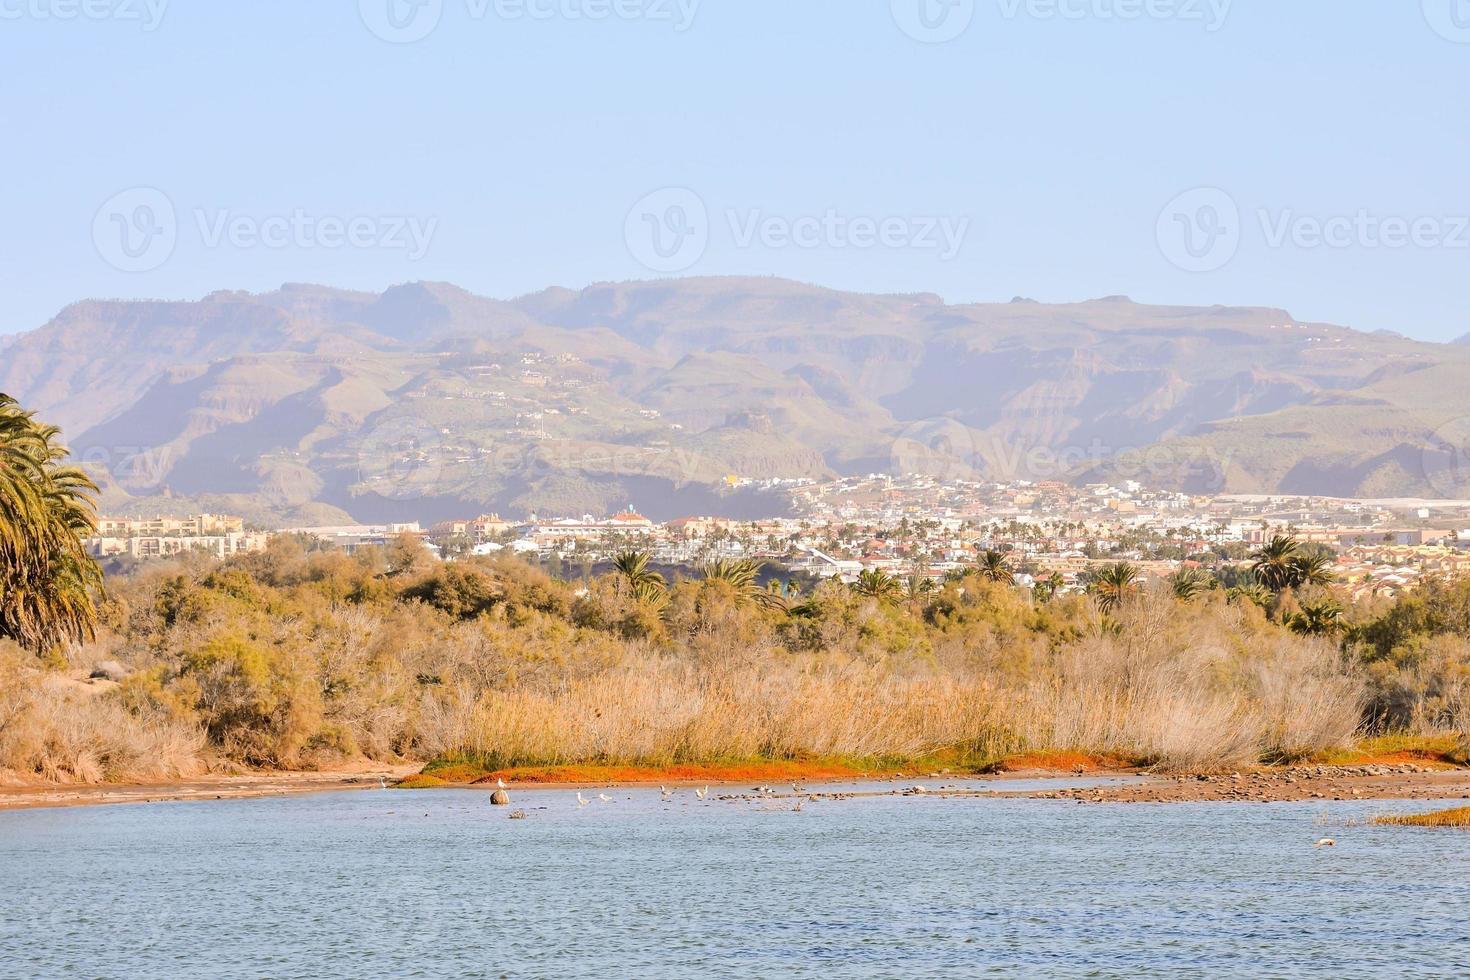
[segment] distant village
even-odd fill
[[[1427,576],[1456,576],[1470,572],[1470,502],[1372,501],[1287,496],[1195,496],[1124,484],[995,483],[874,475],[822,483],[791,481],[779,490],[789,498],[790,516],[751,521],[694,515],[658,524],[630,508],[612,516],[503,518],[493,514],[422,526],[418,523],[266,530],[248,528],[240,517],[201,514],[187,517],[102,518],[88,548],[99,558],[161,559],[197,550],[221,557],[264,550],[273,536],[296,535],[347,551],[412,535],[440,560],[505,553],[592,566],[627,550],[645,551],[661,566],[693,566],[716,558],[749,557],[777,564],[789,572],[853,581],[865,570],[940,578],[991,550],[1009,553],[1018,586],[1047,580],[1069,590],[1083,587],[1090,567],[1123,560],[1135,563],[1144,579],[1165,578],[1182,568],[1230,564],[1277,534],[1288,533],[1333,555],[1335,580],[1356,598],[1403,593]]]

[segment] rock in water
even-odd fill
[[[509,794],[504,790],[496,790],[491,797],[491,804],[497,806],[508,806],[511,802]]]

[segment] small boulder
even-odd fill
[[[497,806],[509,806],[511,802],[509,794],[504,790],[496,790],[491,797],[491,804]]]

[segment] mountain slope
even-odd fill
[[[510,301],[487,299],[448,284],[415,282],[375,294],[295,284],[264,295],[221,291],[196,302],[83,302],[0,348],[0,387],[58,422],[105,483],[108,508],[171,509],[213,501],[273,522],[313,515],[424,519],[495,509],[552,513],[608,512],[632,502],[657,517],[704,509],[751,515],[778,506],[775,496],[731,490],[730,476],[752,481],[895,469],[1016,479],[1127,478],[1187,489],[1470,496],[1454,445],[1456,420],[1470,416],[1469,346],[1420,343],[1397,335],[1298,322],[1283,310],[1144,306],[1119,296],[1079,303],[946,304],[931,295],[858,295],[776,279],[698,278],[549,290]]]

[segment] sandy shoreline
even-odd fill
[[[8,810],[172,801],[199,801],[254,798],[330,791],[380,789],[384,782],[391,783],[419,770],[417,766],[328,772],[272,773],[204,777],[163,783],[84,785],[50,784],[0,786],[0,811]]]
[[[1355,766],[1307,766],[1199,776],[1159,776],[1126,769],[1087,772],[1085,779],[1125,776],[1135,777],[1125,784],[1017,790],[1005,789],[1006,783],[1034,779],[1078,780],[1080,774],[1048,770],[1025,770],[987,776],[892,777],[870,776],[860,781],[892,784],[893,789],[845,791],[836,787],[858,781],[852,778],[804,779],[798,793],[788,783],[772,782],[773,792],[759,793],[744,780],[709,781],[719,799],[855,798],[895,795],[971,798],[1020,798],[1070,800],[1080,803],[1150,803],[1390,800],[1470,800],[1470,769],[1395,764]],[[416,766],[346,771],[219,776],[157,784],[0,786],[0,810],[159,802],[240,799],[334,791],[375,790],[418,771]],[[657,784],[638,782],[513,783],[512,790],[653,789]],[[470,788],[488,793],[494,786],[451,784],[450,788]],[[688,780],[670,780],[669,785],[692,786]]]

